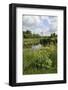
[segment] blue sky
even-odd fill
[[[45,35],[48,36],[52,33],[55,33],[53,32],[57,33],[57,17],[55,16],[42,16],[44,15],[40,16],[38,16],[34,15],[36,16],[32,15],[33,16],[29,15],[23,15],[22,19],[23,23],[23,31],[29,30],[34,34],[39,34],[45,36]]]

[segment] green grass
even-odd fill
[[[33,74],[42,74],[53,73],[57,73],[57,46],[55,45],[50,45],[48,46],[40,48],[42,49],[37,50],[33,50],[30,48],[24,48],[23,53],[23,73],[24,75]]]
[[[40,38],[33,38],[35,39],[31,38],[33,39],[30,38],[28,39],[24,39],[24,48],[31,48],[32,45],[35,45],[40,43]]]

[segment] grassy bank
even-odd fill
[[[43,45],[41,49],[37,50],[32,50],[32,48],[24,48],[23,53],[24,53],[23,56],[23,73],[24,75],[31,74],[42,74],[53,73],[57,73],[57,46],[52,44],[53,45],[46,46],[44,47]],[[36,41],[37,39],[34,41],[29,40],[31,41],[30,42],[32,42],[32,43]],[[24,41],[28,43],[29,41],[27,40],[28,41]]]

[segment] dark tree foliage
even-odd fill
[[[48,44],[52,44],[50,43],[56,44],[57,42],[57,36],[54,32],[53,34],[50,35],[52,36],[45,37],[40,39],[40,44],[44,45],[44,46]]]
[[[44,46],[48,44],[50,44],[50,38],[42,38],[44,39],[40,39],[40,44],[44,45]]]
[[[32,32],[28,30],[24,31],[23,32],[23,37],[26,38],[40,38],[40,35],[38,34],[32,34]]]

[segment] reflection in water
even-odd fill
[[[34,50],[39,49],[43,46],[40,44],[36,45],[32,45],[32,49]]]

